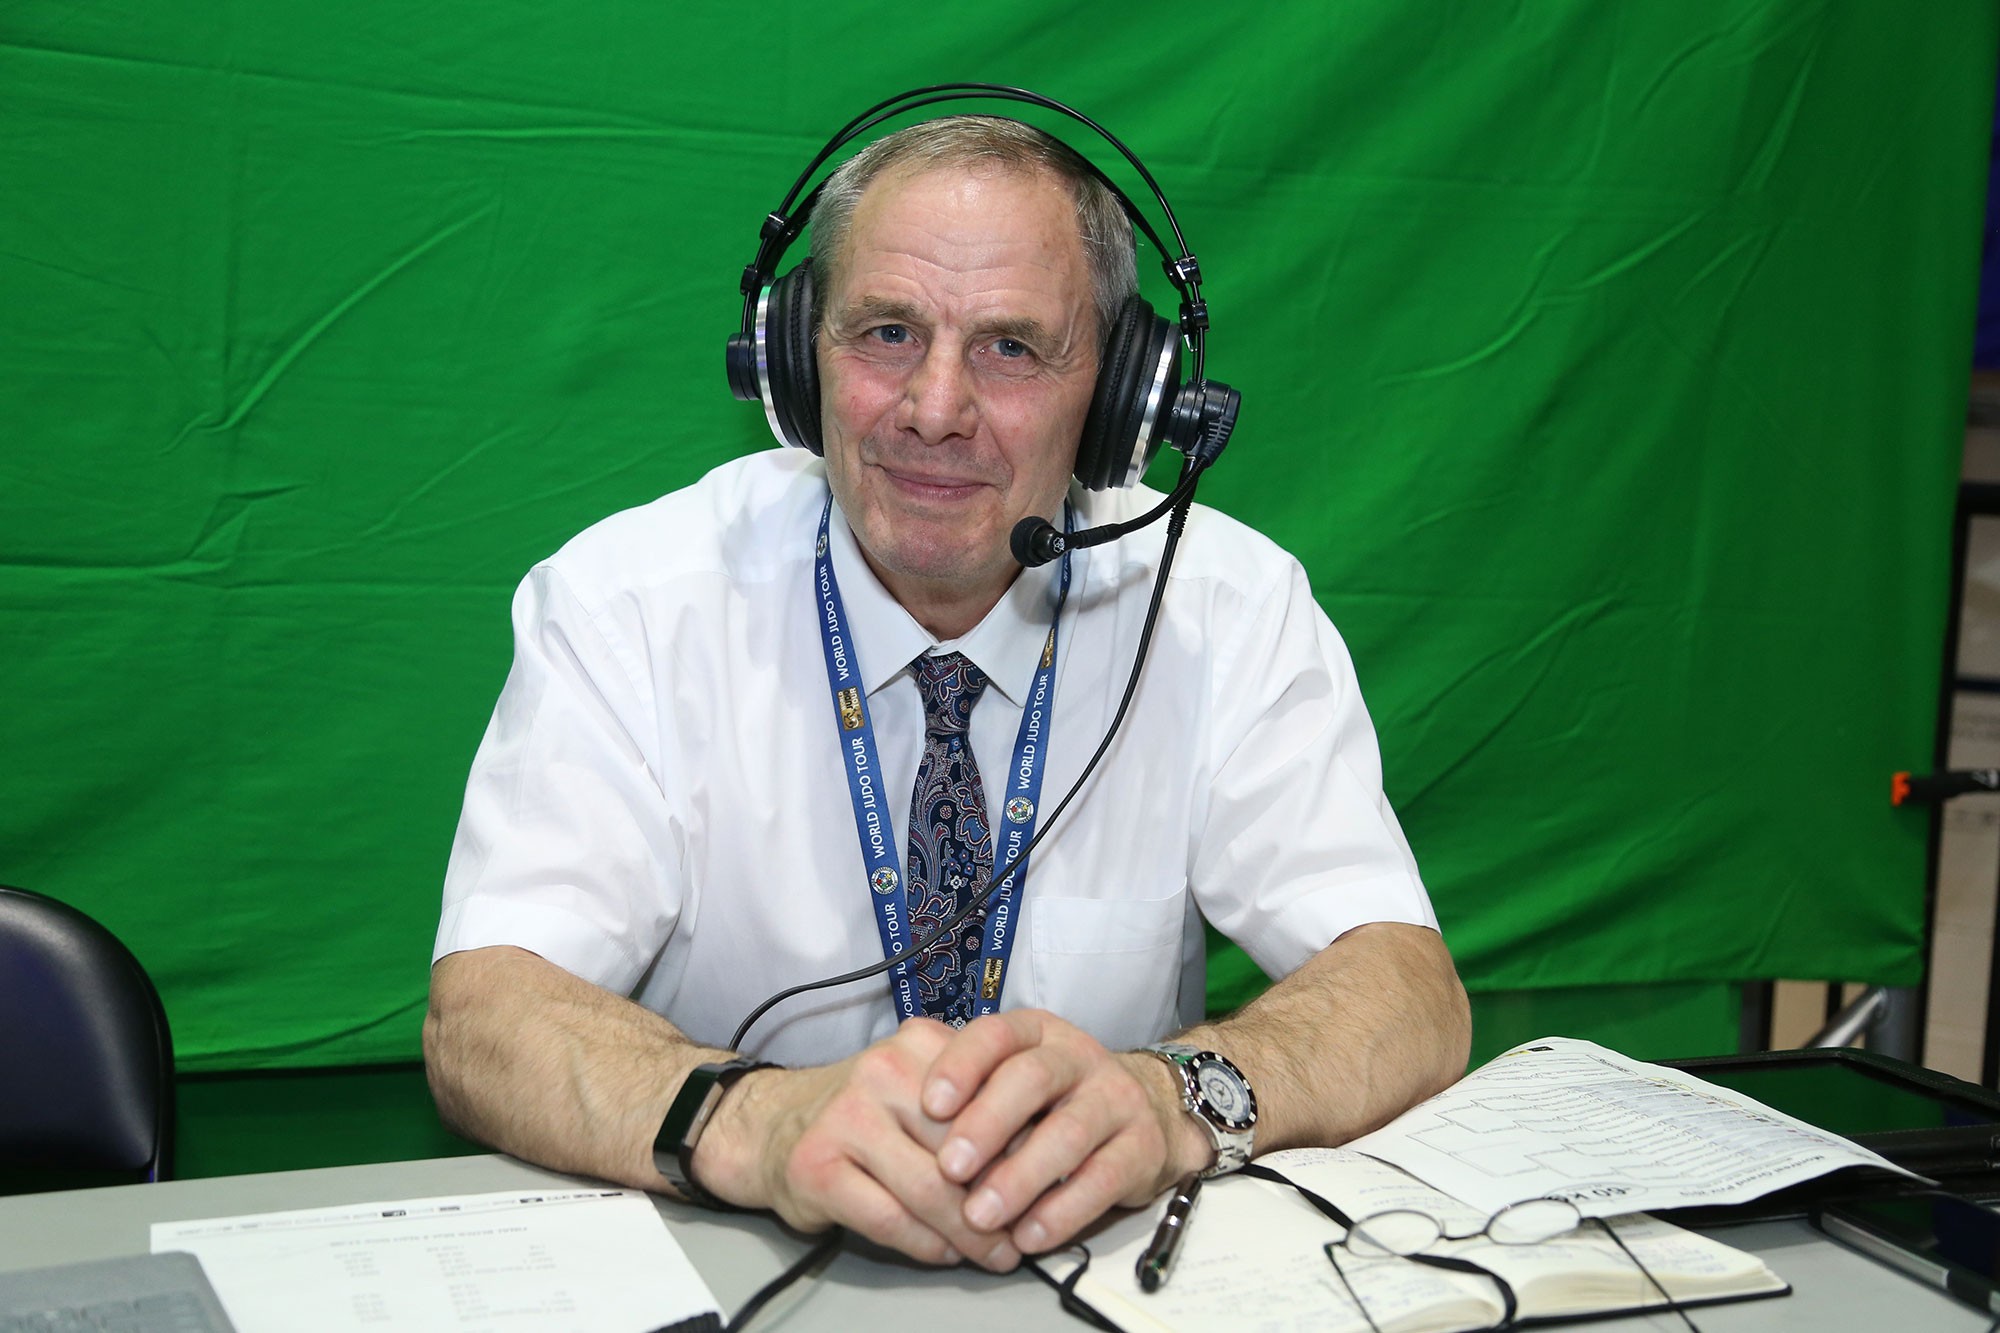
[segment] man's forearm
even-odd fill
[[[1289,1147],[1337,1145],[1381,1125],[1412,1104],[1447,1086],[1464,1072],[1471,1026],[1465,993],[1438,933],[1421,927],[1378,922],[1348,932],[1229,1019],[1196,1027],[1180,1039],[1217,1050],[1242,1067],[1260,1101],[1256,1146],[1260,1153]]]
[[[424,1051],[431,1088],[445,1123],[460,1133],[535,1163],[649,1190],[666,1191],[667,1183],[653,1167],[652,1144],[667,1108],[690,1069],[727,1054],[695,1046],[667,1020],[523,950],[500,947],[449,955],[433,967],[430,1008],[424,1027]]]
[[[956,1036],[935,1023],[913,1022],[861,1054],[823,1068],[752,1074],[740,1081],[703,1139],[696,1165],[705,1186],[734,1204],[770,1207],[804,1230],[838,1222],[931,1263],[968,1257],[997,1269],[1069,1236],[1114,1202],[1136,1203],[1213,1157],[1213,1148],[1180,1108],[1165,1064],[1138,1053],[1114,1055],[1054,1016],[1023,1011],[979,1020]],[[667,1183],[652,1167],[651,1142],[671,1100],[693,1066],[728,1054],[694,1046],[667,1021],[521,950],[487,949],[452,956],[436,964],[424,1043],[433,1089],[446,1121],[466,1134],[543,1165],[660,1191]],[[1232,1018],[1190,1030],[1184,1039],[1219,1050],[1243,1068],[1260,1096],[1259,1150],[1343,1142],[1380,1124],[1462,1073],[1470,1034],[1465,995],[1436,932],[1384,923],[1349,932]],[[1077,1139],[1112,1165],[1086,1172],[1068,1157],[1028,1167],[1006,1145],[1039,1119],[1029,1145]],[[992,1208],[968,1196],[982,1170],[1005,1154],[978,1192],[998,1197]],[[945,1139],[970,1134],[971,1154]],[[970,1097],[986,1109],[960,1118]]]
[[[452,955],[436,963],[423,1043],[433,1092],[445,1121],[460,1132],[532,1162],[665,1193],[669,1182],[653,1168],[652,1145],[668,1107],[695,1065],[731,1058],[729,1052],[696,1046],[667,1020],[520,949],[490,948]],[[927,1262],[954,1262],[962,1256],[1004,1271],[1020,1256],[1004,1236],[976,1233],[959,1218],[964,1190],[938,1175],[934,1153],[945,1127],[926,1120],[917,1106],[917,1079],[950,1033],[936,1023],[918,1022],[855,1056],[823,1067],[751,1072],[732,1086],[700,1141],[694,1164],[697,1181],[729,1204],[770,1209],[804,1231],[838,1223]]]

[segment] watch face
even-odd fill
[[[1200,1063],[1194,1072],[1199,1089],[1211,1108],[1226,1121],[1231,1129],[1247,1128],[1255,1120],[1254,1102],[1246,1082],[1232,1068],[1218,1060],[1208,1060]]]

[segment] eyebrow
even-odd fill
[[[906,302],[884,297],[866,296],[830,312],[830,322],[844,329],[857,325],[879,323],[922,324],[923,320],[914,306]]]
[[[905,301],[880,296],[864,296],[830,313],[829,324],[843,333],[859,326],[886,323],[906,324],[924,327],[928,322],[917,307]],[[1056,356],[1068,350],[1067,341],[1057,337],[1041,321],[1026,317],[1004,317],[974,325],[971,335],[980,340],[1009,338]]]

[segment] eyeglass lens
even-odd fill
[[[1501,1245],[1527,1245],[1540,1243],[1575,1229],[1581,1220],[1578,1210],[1566,1201],[1540,1199],[1514,1204],[1493,1215],[1480,1230],[1460,1235],[1450,1235],[1435,1217],[1413,1210],[1391,1210],[1375,1214],[1356,1222],[1347,1236],[1347,1248],[1358,1256],[1415,1256],[1443,1239],[1460,1240],[1482,1236]]]

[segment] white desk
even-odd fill
[[[148,1251],[152,1222],[574,1183],[572,1179],[499,1156],[474,1156],[0,1198],[0,1271]],[[1991,1321],[1961,1303],[1823,1239],[1802,1222],[1757,1223],[1717,1233],[1727,1243],[1757,1252],[1795,1288],[1791,1297],[1701,1309],[1695,1316],[1705,1333],[1767,1333],[1771,1330],[1903,1330],[1909,1333],[1984,1333]],[[966,1321],[968,1298],[977,1298],[976,1328],[1075,1331],[1087,1326],[1062,1313],[1053,1290],[1025,1270],[1003,1277],[968,1268],[937,1271],[850,1246],[817,1278],[805,1280],[762,1312],[755,1326],[804,1331],[957,1325]],[[661,1213],[728,1315],[810,1245],[765,1216],[710,1214],[660,1201]],[[1617,1333],[1685,1329],[1676,1319],[1656,1316],[1588,1324]]]

